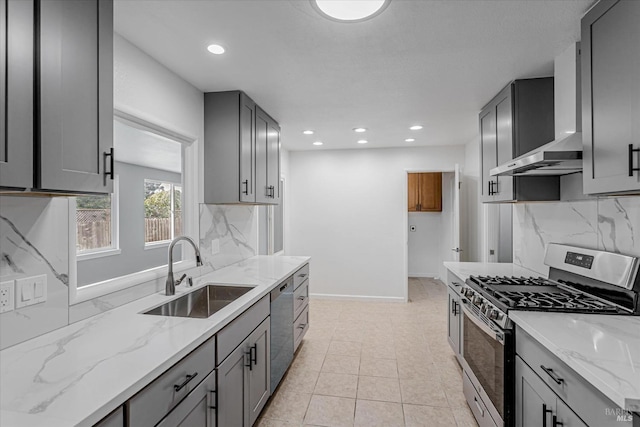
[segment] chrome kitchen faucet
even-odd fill
[[[196,260],[196,266],[202,266],[200,252],[197,246],[194,241],[190,238],[186,236],[179,236],[172,240],[169,246],[168,251],[168,275],[166,281],[166,290],[165,294],[168,296],[175,295],[175,286],[179,285],[183,281],[187,274],[185,274],[179,279],[175,281],[173,273],[173,249],[176,243],[182,240],[189,242],[195,250]]]

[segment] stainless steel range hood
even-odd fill
[[[534,175],[547,176],[554,176],[570,174],[582,171],[582,132],[576,132],[563,139],[550,142],[515,159],[490,170],[490,176],[497,176],[510,175],[517,176],[530,176]]]

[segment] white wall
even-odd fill
[[[453,257],[454,253],[451,249],[453,248],[454,206],[454,196],[455,172],[445,172],[442,177],[442,207],[440,229],[441,239],[438,251],[438,264],[437,277],[446,282],[446,269],[443,264],[444,261],[454,261]]]
[[[442,218],[442,213],[438,212],[408,212],[409,227],[416,226],[415,231],[409,231],[408,238],[408,277],[435,277],[439,276],[439,269],[442,261],[440,247],[442,243],[442,230],[441,226]]]
[[[465,239],[466,243],[465,251],[461,255],[462,261],[477,262],[483,260],[482,249],[484,245],[483,240],[483,207],[479,200],[480,164],[480,141],[478,136],[465,145],[465,161],[463,170],[462,185],[463,189],[462,193],[465,198],[464,205],[466,221],[465,222],[466,229],[460,232],[465,233]]]
[[[310,293],[315,294],[404,300],[407,280],[407,267],[404,260],[407,249],[406,208],[406,170],[431,171],[453,170],[455,163],[464,163],[464,146],[387,149],[345,150],[321,150],[289,153],[289,163],[290,253],[312,256],[312,279]]]

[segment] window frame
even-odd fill
[[[159,121],[152,121],[116,108],[114,112],[114,119],[131,126],[158,134],[182,143],[183,149],[182,180],[181,185],[183,193],[182,200],[183,234],[199,242],[199,201],[200,193],[199,182],[201,159],[198,155],[200,140],[196,137],[174,129],[172,125]],[[69,239],[68,251],[69,263],[69,305],[72,306],[93,299],[152,281],[164,278],[167,274],[167,264],[160,266],[118,277],[78,287],[77,280],[76,228],[75,201],[69,203],[69,213],[68,217]],[[178,244],[182,251],[182,260],[174,262],[173,271],[177,273],[196,267],[195,256],[192,250],[188,250],[182,244]]]
[[[76,251],[76,260],[80,261],[121,254],[121,250],[119,244],[119,176],[116,174],[114,178],[113,188],[113,192],[111,195],[111,246],[107,248],[92,249],[83,251]],[[71,197],[69,203],[70,203],[69,210],[75,217],[77,210],[77,201],[76,197]]]

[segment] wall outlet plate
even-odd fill
[[[16,293],[15,304],[16,308],[20,308],[44,302],[47,300],[47,275],[40,275],[38,276],[34,276],[16,279]]]
[[[14,305],[15,301],[14,280],[4,281],[0,282],[0,313],[8,312],[14,310],[15,306]]]

